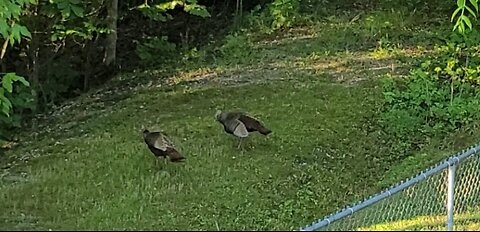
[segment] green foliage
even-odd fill
[[[100,35],[109,33],[111,30],[104,25],[104,22],[99,21],[93,13],[102,7],[97,5],[98,3],[94,1],[88,2],[77,0],[58,0],[42,7],[40,11],[43,16],[50,18],[53,23],[49,29],[48,27],[51,42],[62,42],[69,38],[73,38],[77,43],[82,45]],[[56,13],[60,11],[61,14]]]
[[[253,31],[256,31],[267,34],[272,34],[273,30],[271,27],[272,23],[271,22],[271,17],[268,10],[263,9],[261,5],[256,5],[250,12],[250,13],[245,16],[245,23],[246,23],[245,27]]]
[[[52,3],[56,4],[58,11],[60,11],[63,20],[65,20],[71,17],[84,17],[84,10],[82,6],[82,1],[78,0],[57,0]]]
[[[369,30],[370,35],[374,38],[383,37],[381,38],[388,37],[390,33],[394,32],[396,30],[403,30],[409,26],[414,24],[415,17],[413,17],[406,12],[402,10],[393,9],[387,12],[385,11],[376,11],[369,15],[364,17],[360,22],[363,28]]]
[[[2,38],[8,40],[12,47],[15,43],[20,43],[22,38],[22,37],[26,37],[31,38],[31,34],[27,28],[19,23],[23,8],[27,6],[36,2],[35,0],[2,0],[0,3],[0,9],[3,9],[0,13],[0,34]]]
[[[50,106],[51,103],[56,103],[65,98],[78,94],[78,90],[84,88],[84,78],[94,73],[96,66],[91,64],[100,62],[102,56],[97,53],[101,51],[95,43],[96,43],[100,37],[105,35],[111,31],[100,14],[105,7],[103,1],[56,0],[42,2],[34,9],[28,9],[29,14],[23,17],[29,22],[29,26],[45,33],[37,33],[29,49],[32,49],[27,54],[31,56],[35,54],[33,50],[38,49],[38,57],[29,57],[31,60],[38,59],[36,64],[37,74],[30,73],[36,81],[33,86],[37,90],[39,97],[38,103],[41,110]],[[34,78],[33,75],[39,75]]]
[[[185,0],[163,0],[158,3],[155,3],[153,6],[149,5],[147,1],[137,7],[143,14],[151,19],[156,21],[165,22],[173,18],[172,15],[167,13],[168,10],[172,10],[178,7],[183,7],[183,10],[186,12],[203,18],[211,16],[206,7],[197,3],[197,0]]]
[[[139,57],[141,61],[140,63],[144,66],[153,66],[157,65],[166,64],[170,62],[174,62],[180,57],[179,52],[175,44],[168,41],[166,35],[161,37],[150,37],[146,38],[144,42],[137,45],[136,52]]]
[[[21,122],[21,114],[19,113],[22,109],[29,108],[33,108],[33,96],[34,92],[30,88],[30,83],[23,77],[18,75],[14,72],[8,72],[1,77],[0,98],[0,137],[3,139],[8,139],[11,134],[10,128],[15,127],[19,127]],[[20,23],[20,17],[25,13],[24,9],[30,4],[34,4],[36,0],[2,0],[0,3],[0,9],[3,9],[0,13],[0,37],[11,46],[18,44],[20,44],[23,38],[32,38],[30,31],[25,26]],[[7,48],[6,46],[1,49],[2,51],[0,57],[1,62],[5,62],[4,57]]]
[[[293,25],[299,16],[299,7],[300,3],[299,0],[274,0],[270,5],[269,9],[272,17],[273,21],[271,26],[274,31],[281,28],[287,28],[293,26]]]
[[[13,85],[15,82],[19,82],[23,84],[25,86],[29,86],[29,84],[23,77],[19,76],[18,76],[14,73],[6,73],[2,78],[2,88],[0,88],[0,104],[1,112],[8,117],[10,116],[10,112],[12,108],[12,104],[10,99],[9,98],[4,95],[6,94],[10,94],[10,97],[13,92]]]
[[[247,26],[250,30],[255,31],[259,31],[263,33],[270,34],[277,30],[287,28],[294,26],[297,21],[302,17],[300,14],[300,0],[275,0],[264,8],[260,5],[255,6],[251,11],[246,17]]]
[[[466,31],[466,26],[471,30],[473,29],[471,20],[470,19],[465,13],[469,13],[472,18],[476,19],[479,10],[478,5],[478,1],[476,0],[467,0],[472,5],[469,7],[466,0],[457,0],[457,9],[452,13],[451,20],[453,22],[456,16],[457,19],[455,24],[453,28],[453,31],[457,31],[462,34]],[[473,6],[473,10],[472,8],[471,6]],[[467,12],[464,11],[467,10]]]
[[[382,115],[382,122],[388,132],[408,143],[421,139],[434,136],[442,136],[455,130],[463,128],[480,119],[480,91],[478,87],[480,83],[480,60],[478,47],[464,48],[461,44],[451,43],[441,46],[435,49],[436,54],[425,59],[418,68],[413,69],[408,77],[402,80],[395,80],[387,77],[384,82],[384,111]]]
[[[211,17],[210,13],[208,11],[205,6],[197,4],[197,0],[187,0],[184,4],[184,8],[185,12],[204,18],[209,17]]]
[[[94,35],[99,36],[97,35],[109,33],[111,30],[105,27],[102,27],[98,25],[95,25],[91,22],[86,21],[82,23],[82,26],[77,26],[71,27],[61,24],[53,25],[50,38],[51,42],[56,42],[63,41],[70,37],[77,39],[84,40],[84,42],[94,39]]]
[[[253,44],[248,36],[243,35],[239,35],[237,32],[233,34],[227,35],[225,39],[225,43],[219,48],[220,54],[222,58],[221,62],[228,64],[234,63],[235,64],[244,64],[248,62],[252,59],[251,56]]]
[[[0,96],[0,137],[4,138],[8,138],[11,134],[8,134],[9,128],[14,127],[19,127],[21,120],[21,115],[19,111],[26,108],[34,109],[34,92],[30,88],[30,83],[26,81],[23,77],[19,76],[14,73],[8,73],[3,75],[1,79]]]
[[[377,2],[379,8],[383,10],[400,9],[408,11],[412,13],[417,13],[415,12],[423,13],[427,13],[430,15],[437,15],[444,17],[448,12],[451,8],[453,1],[447,1],[425,0],[410,0],[406,1],[388,0],[382,0]]]

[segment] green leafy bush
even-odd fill
[[[0,138],[4,140],[11,138],[11,129],[15,127],[20,127],[21,123],[22,116],[21,111],[24,109],[29,108],[33,111],[35,106],[34,101],[34,92],[30,88],[30,83],[26,81],[23,77],[19,76],[14,73],[7,73],[1,77],[0,98]]]
[[[219,49],[222,58],[221,62],[229,64],[231,63],[244,64],[250,61],[253,44],[247,36],[235,34],[226,35],[225,42]]]
[[[300,5],[299,0],[275,0],[271,3],[270,8],[270,13],[273,19],[272,25],[272,29],[276,30],[282,28],[287,28],[292,26],[299,17],[299,9]]]
[[[153,20],[158,21],[165,22],[172,19],[174,17],[168,13],[169,10],[173,10],[177,7],[182,7],[184,11],[188,13],[202,18],[211,17],[211,16],[206,7],[202,5],[197,3],[197,0],[177,0],[173,1],[167,0],[169,1],[160,1],[160,3],[153,3],[153,5],[149,5],[147,1],[137,7],[137,9],[141,11],[143,15],[148,17]]]
[[[263,33],[270,34],[277,30],[284,28],[288,28],[293,26],[301,19],[300,10],[300,4],[299,0],[275,0],[263,8],[258,4],[246,17],[247,27],[253,31],[259,31]]]
[[[160,37],[148,37],[145,42],[137,45],[136,51],[141,61],[141,64],[145,66],[151,66],[163,64],[174,61],[180,57],[180,54],[175,44],[167,41],[167,37],[164,36]]]
[[[464,128],[480,120],[480,56],[479,46],[465,46],[477,35],[471,35],[468,40],[458,41],[453,40],[446,45],[435,48],[434,54],[422,61],[420,66],[412,70],[407,78],[401,79],[386,78],[383,84],[384,92],[384,106],[381,118],[382,124],[387,132],[407,143],[433,136],[441,136],[458,129]]]

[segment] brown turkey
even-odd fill
[[[143,132],[143,138],[149,149],[155,156],[157,159],[161,157],[165,158],[168,156],[171,162],[176,162],[183,161],[185,158],[177,150],[174,145],[168,137],[164,133],[160,132],[151,132],[146,128]]]
[[[249,116],[242,112],[223,112],[218,109],[215,115],[216,120],[222,124],[226,133],[231,134],[241,139],[237,148],[240,148],[243,138],[248,137],[249,133],[256,131],[266,136],[272,132],[272,131],[264,126],[256,119],[250,116]]]

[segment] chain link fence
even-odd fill
[[[382,192],[328,216],[323,219],[301,228],[300,231],[312,231],[316,230],[331,231],[391,231],[414,230],[459,230],[480,231],[480,145],[476,145],[455,155],[409,179],[405,180]]]

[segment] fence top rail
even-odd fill
[[[363,200],[327,216],[323,219],[318,220],[304,227],[300,228],[300,231],[314,231],[333,222],[352,214],[362,209],[379,201],[403,190],[425,179],[442,171],[452,165],[454,165],[480,152],[480,143],[479,143],[461,151],[453,154],[453,155],[436,164],[431,166],[425,170],[410,178],[404,180],[393,185],[389,188],[381,192],[366,198]]]

